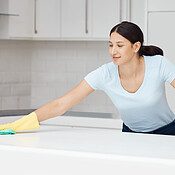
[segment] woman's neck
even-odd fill
[[[128,79],[137,77],[140,73],[141,72],[143,71],[143,66],[144,58],[142,55],[141,57],[137,56],[138,57],[133,57],[131,61],[124,64],[118,66],[119,74],[120,78],[123,79]]]

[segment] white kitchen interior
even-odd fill
[[[174,38],[175,24],[173,23],[175,15],[175,1],[171,0],[75,0],[0,0],[0,110],[0,114],[6,112],[12,114],[14,111],[14,116],[0,116],[0,124],[13,121],[21,117],[21,115],[17,115],[18,111],[29,110],[36,109],[48,102],[62,96],[74,87],[90,72],[102,65],[112,61],[108,53],[109,30],[116,24],[124,20],[135,22],[140,26],[144,34],[145,40],[145,45],[156,45],[160,47],[164,50],[164,55],[175,64],[174,53]],[[65,114],[41,123],[41,130],[20,132],[15,135],[4,136],[0,136],[0,149],[2,172],[9,174],[47,174],[77,175],[82,174],[129,174],[164,174],[170,172],[174,169],[175,153],[174,148],[175,142],[173,136],[166,136],[141,134],[123,133],[121,131],[122,122],[120,118],[120,114],[105,93],[101,91],[96,91],[81,102],[72,108]],[[175,90],[168,84],[166,84],[167,98],[171,108],[175,113]],[[3,162],[11,161],[10,170],[9,165]]]

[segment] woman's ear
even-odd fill
[[[139,50],[141,46],[141,44],[138,40],[138,42],[135,42],[134,45],[134,51],[136,54]]]

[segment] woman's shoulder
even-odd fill
[[[103,65],[105,69],[110,70],[110,71],[115,69],[116,67],[116,66],[113,62],[109,62]]]
[[[150,67],[159,67],[157,66],[161,65],[162,59],[166,59],[164,56],[160,55],[155,55],[153,56],[143,56],[145,57],[145,61],[147,62]]]
[[[165,57],[161,55],[154,55],[152,56],[144,56],[147,60],[154,61],[161,61],[162,57],[163,58]]]
[[[107,63],[102,66],[104,71],[105,77],[106,78],[112,78],[115,74],[116,69],[116,65],[112,62],[109,62]]]
[[[113,76],[114,76],[116,68],[116,64],[115,66],[113,62],[109,62],[107,63],[106,63],[102,65],[99,67],[94,71],[92,72],[98,72],[99,75],[103,77],[103,78],[107,80],[108,79],[112,77]]]

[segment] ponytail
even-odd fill
[[[150,45],[151,46],[141,46],[140,50],[139,51],[139,56],[145,55],[146,56],[161,55],[163,56],[163,50],[160,48],[159,47]]]

